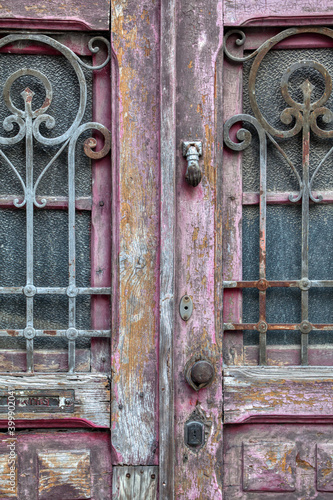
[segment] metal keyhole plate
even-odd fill
[[[180,314],[181,318],[185,321],[189,320],[192,314],[193,310],[193,302],[190,296],[186,294],[181,298],[180,305]]]

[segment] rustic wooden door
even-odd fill
[[[332,288],[333,284],[331,247],[333,223],[332,200],[332,42],[333,32],[330,28],[304,25],[296,28],[232,29],[226,31],[224,47],[224,138],[225,146],[222,177],[223,219],[224,359],[224,499],[324,499],[333,497],[332,380]]]
[[[110,45],[108,37],[79,32],[58,33],[46,31],[41,22],[38,31],[8,32],[0,38],[1,96],[1,176],[0,201],[1,251],[0,306],[1,310],[0,425],[1,498],[71,500],[111,498],[111,442],[110,431],[111,319],[111,211],[110,110]]]

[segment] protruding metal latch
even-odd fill
[[[186,182],[195,188],[201,181],[202,177],[202,173],[199,164],[199,158],[202,154],[202,141],[183,141],[183,155],[187,160],[187,168],[185,176]]]

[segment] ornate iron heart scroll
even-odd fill
[[[230,128],[238,122],[248,122],[253,126],[259,136],[260,148],[260,173],[259,260],[259,279],[253,282],[239,281],[223,282],[224,287],[233,288],[257,288],[259,292],[259,321],[255,324],[229,323],[224,325],[224,330],[255,330],[259,331],[260,364],[266,364],[266,332],[270,330],[297,330],[301,332],[301,358],[303,366],[308,364],[308,334],[314,330],[333,330],[333,324],[313,324],[309,321],[308,312],[309,290],[310,286],[323,287],[333,287],[333,280],[309,280],[309,206],[310,200],[318,204],[323,199],[321,195],[316,196],[312,189],[313,180],[322,166],[333,152],[333,145],[314,169],[310,178],[310,132],[323,139],[333,139],[333,130],[322,129],[318,123],[319,117],[324,124],[333,122],[333,112],[325,106],[332,92],[332,79],[326,68],[316,60],[301,60],[291,64],[281,76],[280,87],[282,96],[287,106],[280,115],[280,121],[286,126],[285,130],[278,129],[270,123],[269,119],[259,107],[256,96],[256,82],[259,69],[267,53],[280,42],[290,37],[301,34],[321,35],[333,39],[333,29],[318,27],[305,27],[287,29],[263,43],[259,48],[249,55],[242,57],[237,57],[232,54],[227,46],[227,41],[230,36],[237,35],[236,45],[243,46],[245,41],[245,34],[239,30],[232,30],[227,33],[224,42],[224,51],[227,58],[240,63],[255,57],[249,76],[249,99],[254,116],[243,114],[235,115],[226,121],[224,131],[224,141],[227,146],[236,151],[242,151],[250,145],[252,138],[251,132],[243,127],[238,130],[236,136],[239,142],[233,140],[230,136]],[[271,141],[289,165],[297,180],[299,188],[297,195],[289,194],[289,200],[293,203],[302,200],[302,254],[301,275],[299,280],[274,281],[266,279],[266,216],[267,194],[266,182],[267,166],[267,140]],[[301,291],[301,324],[269,324],[266,319],[266,288],[275,287],[298,287]],[[324,90],[316,101],[313,97],[314,85],[305,77],[300,87],[303,97],[299,102],[292,97],[289,91],[289,83],[291,76],[302,68],[310,68],[320,73],[324,83]],[[281,146],[281,140],[293,137],[302,132],[302,164],[299,171],[289,158]]]
[[[85,63],[70,49],[56,40],[44,35],[24,34],[15,34],[6,36],[0,40],[0,48],[20,41],[44,44],[55,49],[68,60],[75,72],[78,81],[80,101],[77,113],[69,128],[56,137],[44,137],[40,128],[43,123],[50,131],[55,125],[55,118],[47,112],[52,102],[53,92],[52,86],[48,78],[36,69],[23,68],[13,73],[6,81],[3,92],[4,101],[11,114],[4,119],[3,128],[10,133],[14,130],[14,124],[18,125],[18,132],[13,137],[0,137],[0,145],[12,146],[25,139],[26,161],[26,179],[24,180],[15,166],[0,148],[0,156],[21,182],[23,198],[13,200],[16,207],[26,207],[26,248],[27,252],[26,263],[26,283],[24,287],[0,287],[0,294],[24,294],[26,298],[26,327],[22,330],[10,329],[0,331],[0,336],[12,335],[26,338],[27,348],[27,370],[33,372],[33,339],[37,336],[45,336],[47,331],[34,329],[33,299],[36,294],[64,294],[69,297],[68,330],[54,330],[51,335],[68,337],[69,372],[73,372],[75,365],[75,341],[78,336],[99,337],[110,337],[110,330],[77,330],[75,324],[76,298],[78,294],[111,294],[111,288],[96,288],[92,287],[80,288],[76,286],[75,257],[75,152],[77,140],[83,132],[90,129],[99,131],[104,138],[104,146],[99,152],[93,151],[98,142],[93,138],[87,139],[84,144],[85,155],[93,159],[103,158],[110,150],[110,133],[106,127],[99,123],[94,122],[82,123],[87,103],[87,86],[83,68],[90,70],[100,70],[110,61],[110,44],[105,38],[98,36],[91,39],[88,46],[91,53],[97,53],[99,49],[95,42],[106,44],[108,54],[104,62],[97,66],[91,66]],[[34,207],[41,208],[47,204],[47,199],[37,201],[36,192],[41,180],[64,149],[68,147],[68,202],[69,282],[66,288],[47,287],[39,288],[34,285],[33,266],[33,256],[34,242],[33,237]],[[46,97],[40,109],[33,109],[34,93],[28,88],[22,89],[22,110],[14,105],[11,96],[11,88],[16,79],[26,75],[31,76],[40,81],[44,88]],[[45,146],[60,146],[56,153],[45,166],[35,182],[33,174],[34,168],[34,141]]]

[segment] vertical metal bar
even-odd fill
[[[309,170],[310,148],[310,130],[309,126],[311,93],[313,88],[310,82],[307,79],[302,85],[304,99],[303,122],[303,137],[302,152],[303,174],[303,186],[302,209],[302,254],[301,275],[302,279],[308,279],[308,254],[309,232]],[[301,332],[301,365],[308,365],[308,333]],[[308,290],[301,290],[301,320],[303,321],[308,320]]]
[[[75,256],[76,252],[75,239],[75,154],[68,154],[68,242],[69,254],[68,258],[69,266],[69,289],[71,291],[68,295],[68,304],[69,308],[68,317],[68,324],[69,328],[75,328],[76,322],[76,296],[75,292],[76,282],[76,261]],[[69,372],[73,373],[75,369],[75,340],[69,340],[68,347],[68,360]],[[71,146],[69,146],[69,150],[71,150]],[[73,147],[75,148],[75,143]]]
[[[73,373],[75,369],[75,340],[69,340],[68,343],[68,357],[69,373]]]
[[[175,282],[174,277],[174,263],[175,235],[174,231],[175,217],[175,181],[176,159],[176,121],[175,112],[176,66],[176,18],[175,14],[176,4],[175,0],[161,2],[161,33],[160,56],[161,65],[160,80],[160,146],[161,190],[160,253],[160,331],[159,354],[159,465],[160,469],[159,480],[159,500],[173,500],[175,495],[174,486],[174,469],[175,451],[174,428],[174,369],[173,365],[174,307]]]
[[[261,140],[260,161],[260,181],[259,220],[259,280],[266,280],[266,229],[267,207],[267,191],[266,187],[267,173],[267,156],[266,143],[263,145]],[[260,331],[259,340],[259,365],[267,365],[267,347],[266,330],[264,331]],[[264,286],[263,289],[259,291],[259,321],[262,326],[266,321],[266,289]]]
[[[34,262],[33,255],[33,240],[34,212],[33,167],[33,144],[32,121],[32,110],[31,105],[34,94],[28,87],[21,94],[25,102],[26,141],[26,286],[33,286],[33,266]],[[26,328],[33,328],[33,296],[26,296]],[[27,371],[32,372],[34,367],[33,356],[33,339],[26,339],[27,359]]]

